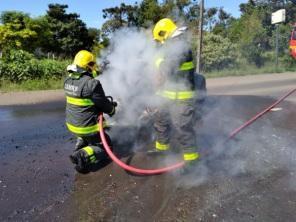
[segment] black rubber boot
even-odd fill
[[[78,155],[78,151],[74,151],[73,154],[72,154],[69,156],[70,160],[73,164],[78,164],[78,160],[77,155]]]
[[[87,159],[84,154],[83,150],[79,149],[81,150],[76,151],[71,155],[70,156],[70,161],[74,164],[76,165],[75,168],[77,172],[85,174],[86,173],[90,172],[90,166]]]
[[[167,155],[171,153],[171,150],[159,150],[155,148],[153,148],[146,151],[147,155],[152,156],[156,156]]]
[[[78,150],[83,148],[84,147],[88,145],[88,144],[83,138],[79,137],[78,136],[76,142],[75,147],[75,151],[79,151]]]
[[[187,175],[193,173],[198,167],[200,161],[199,160],[198,158],[197,160],[187,161],[185,161],[185,165],[184,165],[182,169],[181,167],[181,174],[183,175]]]

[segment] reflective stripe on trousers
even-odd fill
[[[69,123],[66,123],[67,126],[70,131],[76,134],[83,135],[91,134],[99,132],[99,124],[93,125],[94,126],[78,127],[73,125]],[[103,127],[106,127],[107,125],[104,121]]]
[[[198,157],[196,156],[197,150],[196,137],[194,127],[194,112],[195,108],[192,99],[188,100],[181,100],[183,102],[179,102],[180,100],[174,100],[169,104],[164,104],[164,106],[160,106],[159,111],[155,114],[155,118],[154,127],[156,134],[156,141],[159,143],[155,143],[156,148],[160,149],[158,150],[165,149],[173,138],[175,138],[179,149],[183,151],[184,155],[184,159],[189,160],[197,159]],[[171,133],[174,128],[174,134]]]
[[[94,150],[89,146],[82,148],[88,155],[89,158],[91,163],[94,163],[96,160],[95,153],[94,155]]]
[[[183,158],[185,161],[189,161],[196,160],[199,158],[199,153],[195,152],[193,153],[185,153],[183,154]]]
[[[83,127],[79,127],[72,125],[68,123],[66,123],[67,126],[70,131],[76,134],[83,135],[85,135],[94,133],[99,132],[99,126],[98,124],[91,126]]]
[[[170,149],[169,144],[165,144],[161,143],[158,141],[156,141],[155,146],[156,149],[161,151],[165,151],[169,149],[169,147]]]

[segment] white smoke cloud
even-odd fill
[[[133,125],[137,124],[137,119],[146,106],[149,106],[157,104],[157,99],[155,85],[155,80],[157,73],[157,69],[155,64],[157,59],[158,58],[164,55],[178,59],[184,52],[188,50],[188,41],[181,40],[175,40],[173,44],[167,44],[160,46],[155,42],[154,42],[151,30],[147,30],[131,28],[124,28],[114,33],[112,37],[110,45],[103,54],[103,56],[109,63],[107,70],[104,71],[103,75],[99,77],[105,91],[106,95],[111,95],[115,100],[119,101],[120,105],[117,120],[118,124],[125,125]],[[169,64],[172,66],[176,66],[176,64]]]
[[[103,56],[106,58],[109,63],[108,68],[99,79],[102,83],[106,94],[112,96],[116,100],[120,102],[119,112],[122,111],[120,114],[119,124],[130,125],[134,125],[136,120],[135,118],[139,116],[140,109],[145,107],[153,97],[152,81],[153,67],[154,59],[157,53],[155,45],[150,35],[149,37],[143,30],[129,29],[121,29],[114,34],[111,40],[111,45],[107,50]]]
[[[231,130],[241,125],[244,121],[230,114],[235,113],[237,105],[237,100],[227,99],[217,100],[215,106],[206,110],[203,120],[206,124],[202,129],[198,129],[198,134],[202,134],[214,137],[210,149],[209,158],[205,157],[206,161],[202,160],[194,175],[185,182],[180,183],[186,186],[195,186],[205,182],[210,178],[213,170],[218,169],[219,173],[228,176],[232,176],[246,173],[259,174],[266,174],[273,170],[274,167],[282,167],[295,168],[295,151],[291,151],[289,142],[281,140],[281,131],[278,131],[270,122],[266,121],[260,131],[260,135],[253,131],[245,130],[243,135],[238,140],[225,145],[224,142]],[[178,58],[190,47],[189,41],[175,41],[171,44],[167,44],[159,48],[153,40],[151,30],[141,30],[129,28],[125,28],[118,31],[114,34],[109,48],[105,51],[103,55],[110,63],[107,70],[99,78],[107,95],[113,96],[115,100],[120,101],[120,106],[115,117],[118,125],[127,126],[139,126],[138,118],[144,110],[145,106],[154,106],[158,102],[155,93],[155,89],[154,82],[157,71],[155,64],[156,58],[160,55],[164,54]],[[111,136],[117,140],[123,141],[131,137],[137,138],[137,129],[134,131],[124,132],[120,131]],[[135,150],[141,145],[135,141],[131,146]],[[221,109],[225,111],[225,106],[228,113],[221,113]],[[221,159],[214,159],[220,155],[224,157]],[[153,129],[151,129],[151,134],[153,134]],[[200,143],[199,137],[197,142]],[[172,163],[169,159],[167,162]],[[177,64],[170,64],[173,66]]]
[[[271,116],[275,113],[269,113],[265,116],[259,119],[254,123],[246,128],[231,140],[226,143],[225,142],[231,131],[242,125],[247,119],[244,120],[236,107],[240,103],[239,99],[217,97],[214,105],[207,108],[203,118],[204,123],[202,128],[197,128],[198,138],[203,142],[198,142],[202,147],[205,143],[204,141],[210,140],[210,144],[206,147],[210,150],[205,150],[207,154],[200,162],[194,171],[184,180],[178,182],[181,186],[191,187],[210,182],[214,178],[218,176],[229,178],[234,178],[240,175],[252,175],[253,178],[264,178],[271,174],[280,170],[284,172],[290,173],[290,178],[282,182],[285,186],[295,190],[296,181],[294,176],[296,168],[296,152],[294,148],[295,135],[291,134],[291,131],[275,124],[275,119]],[[253,116],[245,116],[245,118],[249,118]],[[203,135],[206,137],[201,137]]]

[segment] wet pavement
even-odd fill
[[[258,112],[261,111],[276,100],[270,97],[222,95],[224,96],[210,96],[204,111],[203,118],[196,124],[198,143],[201,148],[202,159],[192,172],[184,175],[177,171],[162,175],[146,177],[129,174],[112,163],[97,171],[85,175],[76,174],[68,158],[74,143],[64,125],[64,102],[55,102],[36,105],[6,106],[0,107],[0,155],[0,221],[228,221],[296,221],[296,152],[295,148],[296,138],[295,128],[296,120],[296,103],[284,102],[279,105],[280,111],[270,112],[242,132],[232,141],[224,143],[229,133]],[[179,155],[150,157],[140,152],[135,155],[122,158],[131,164],[145,168],[161,166],[179,160]],[[114,152],[128,151],[135,144],[118,142]],[[152,146],[151,140],[142,139],[141,149],[146,149]],[[129,141],[138,140],[136,132],[128,134]],[[124,132],[124,128],[117,131]]]
[[[64,102],[35,105],[6,107],[0,107],[0,126],[1,130],[0,141],[0,164],[1,168],[0,175],[0,221],[6,220],[17,221],[29,221],[38,214],[44,211],[52,205],[63,201],[68,196],[73,186],[74,172],[68,163],[68,153],[72,150],[70,136],[65,129],[63,122],[64,120]]]

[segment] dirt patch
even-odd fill
[[[63,90],[43,90],[39,91],[33,91],[19,92],[1,93],[0,91],[0,106],[20,105],[41,103],[59,101],[65,101],[65,98]]]

